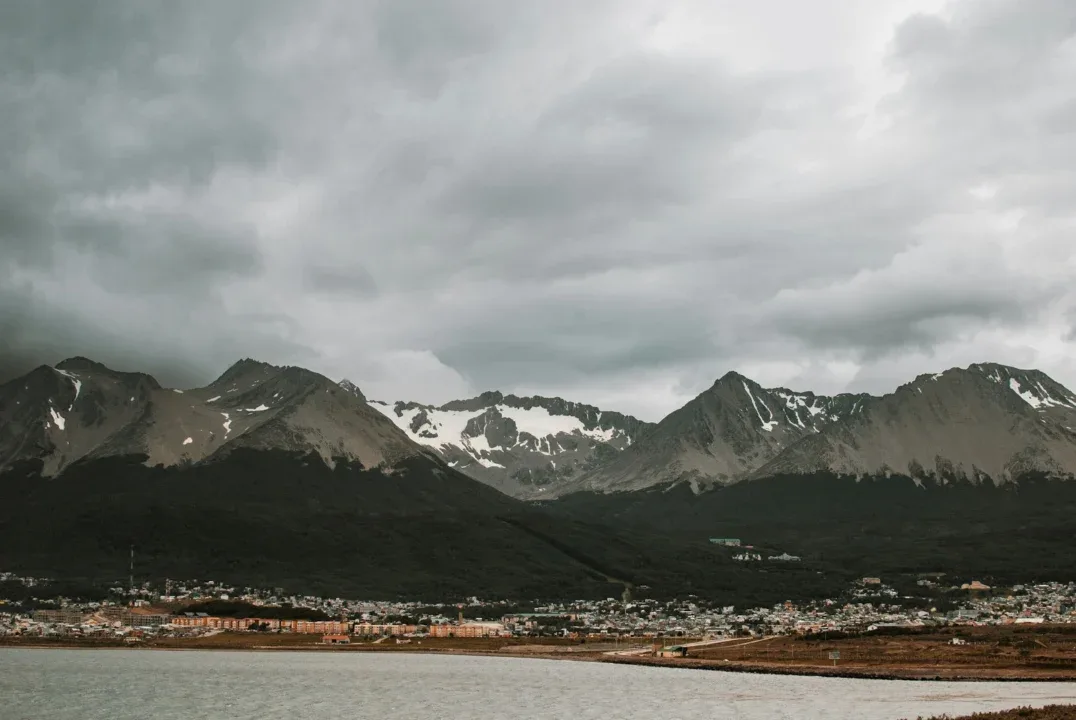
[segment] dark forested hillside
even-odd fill
[[[1076,577],[1076,557],[1070,552],[1076,533],[1076,484],[1030,476],[1006,485],[958,483],[918,483],[906,478],[853,479],[823,474],[808,476],[784,476],[738,484],[695,495],[686,486],[618,494],[581,493],[544,505],[548,510],[566,517],[600,517],[623,528],[636,528],[640,534],[658,533],[677,538],[737,537],[768,552],[787,552],[826,568],[864,574],[941,572],[1015,582],[1039,579],[1068,580]]]
[[[650,596],[701,594],[730,603],[771,602],[822,595],[844,585],[845,578],[789,567],[780,574],[763,574],[737,564],[703,540],[618,529],[598,517],[569,517],[552,514],[512,499],[420,455],[387,474],[340,461],[330,471],[316,455],[240,450],[222,461],[182,467],[147,467],[139,457],[112,458],[76,464],[56,478],[42,478],[27,464],[1,478],[7,500],[0,508],[0,568],[50,575],[112,582],[126,578],[129,545],[136,545],[136,576],[143,578],[196,578],[374,598],[451,599],[473,595],[515,598],[618,597],[626,586]]]
[[[508,497],[420,453],[385,473],[341,460],[329,469],[316,454],[238,450],[220,461],[173,467],[147,466],[141,457],[116,457],[77,463],[55,478],[42,477],[32,463],[23,463],[0,477],[6,501],[0,505],[0,569],[99,582],[121,582],[126,578],[129,546],[135,545],[137,578],[197,578],[368,598],[455,599],[473,595],[513,599],[618,597],[627,587],[638,597],[696,596],[743,606],[838,595],[857,576],[938,572],[995,583],[1074,578],[1076,561],[1070,551],[1076,527],[1076,484],[1026,478],[1016,485],[922,484],[899,478],[855,481],[830,475],[783,477],[738,484],[695,496],[686,487],[617,494],[578,494],[536,507]],[[785,552],[802,557],[802,562],[736,562],[733,550],[708,543],[715,536],[740,538],[764,556]]]

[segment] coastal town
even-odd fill
[[[395,638],[413,640],[428,638],[562,638],[580,641],[741,638],[871,632],[905,628],[972,626],[1076,624],[1076,583],[1049,583],[995,588],[977,581],[942,587],[942,579],[921,578],[917,584],[956,599],[949,608],[919,607],[880,578],[866,577],[854,582],[844,597],[798,605],[788,602],[769,607],[749,608],[715,605],[694,597],[679,600],[615,599],[549,603],[482,600],[476,597],[457,603],[367,601],[288,594],[282,589],[239,588],[212,581],[169,581],[159,590],[149,585],[110,588],[110,599],[89,602],[48,595],[49,580],[2,573],[0,584],[25,588],[23,601],[0,598],[0,638],[120,638],[133,645],[154,638],[195,638],[227,632],[317,635],[327,644],[350,643],[352,639]]]

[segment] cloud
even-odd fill
[[[637,0],[586,3],[477,0],[229,3],[199,13],[180,3],[12,3],[0,9],[0,111],[6,122],[0,141],[0,378],[74,353],[156,373],[165,383],[202,384],[240,356],[305,366],[359,383],[369,397],[439,402],[488,389],[556,394],[657,419],[735,368],[765,383],[826,391],[883,390],[918,373],[983,359],[1037,366],[1076,386],[1073,319],[1076,246],[1072,245],[1076,101],[1076,9],[1063,0],[888,0],[861,5],[763,0],[753,5]]]

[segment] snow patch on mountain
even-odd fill
[[[544,407],[522,408],[499,404],[474,410],[446,410],[424,407],[411,407],[397,411],[396,407],[380,401],[371,401],[371,405],[389,418],[415,442],[438,449],[460,448],[485,467],[505,467],[488,458],[493,450],[484,434],[475,436],[468,435],[466,429],[469,421],[492,410],[499,412],[502,417],[512,420],[516,426],[516,436],[511,444],[517,446],[525,443],[524,433],[537,439],[537,452],[551,456],[564,451],[555,440],[559,434],[577,435],[605,442],[611,441],[618,434],[615,429],[586,428],[581,420],[573,416],[552,414]],[[420,413],[426,419],[423,423]]]
[[[758,405],[749,387],[744,381],[743,386],[760,421],[763,430],[771,433],[778,423],[775,421],[767,408],[767,414],[771,417],[769,421],[763,419],[763,418]]]
[[[56,368],[53,369],[57,372],[72,381],[75,389],[75,395],[69,408],[68,412],[73,411],[74,404],[77,400],[80,394],[82,383],[80,379],[71,372]]]
[[[1028,383],[1030,389],[1026,389],[1017,378],[1013,377],[1009,380],[1009,388],[1034,409],[1042,409],[1048,407],[1069,407],[1076,408],[1076,402],[1073,398],[1059,399],[1052,397],[1040,382]]]
[[[1037,409],[1042,406],[1042,402],[1033,394],[1029,392],[1024,392],[1019,382],[1016,378],[1010,378],[1009,385],[1010,389],[1030,405]]]
[[[49,410],[51,416],[55,425],[62,431],[65,429],[65,418],[59,413],[50,405]]]
[[[499,404],[497,408],[501,415],[514,421],[519,432],[527,432],[538,438],[553,436],[561,433],[570,434],[579,434],[606,442],[611,441],[615,436],[615,431],[611,429],[594,428],[587,430],[581,420],[573,416],[552,414],[544,407],[518,408]]]

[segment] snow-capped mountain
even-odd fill
[[[1004,482],[1035,472],[1065,478],[1076,472],[1076,395],[1042,372],[986,363],[922,376],[886,395],[844,394],[833,396],[764,387],[734,371],[654,426],[630,416],[556,398],[522,397],[494,392],[437,406],[368,401],[354,382],[335,382],[309,370],[242,360],[204,388],[166,389],[148,374],[117,372],[85,358],[71,358],[0,386],[0,474],[22,463],[36,464],[44,476],[55,476],[78,461],[121,456],[145,456],[147,464],[168,467],[224,458],[237,449],[315,453],[331,468],[339,457],[362,466],[391,468],[409,456],[434,458],[432,468],[453,469],[518,498],[553,497],[583,490],[622,491],[688,481],[695,489],[770,476],[828,471],[863,476],[899,474],[925,478]]]
[[[697,491],[709,486],[778,475],[831,471],[861,476],[895,474],[927,478],[961,478],[1002,482],[1036,471],[1065,478],[1076,471],[1076,395],[1041,372],[988,363],[923,376],[887,395],[844,394],[831,397],[795,392],[783,388],[767,389],[736,373],[728,373],[706,391],[662,420],[649,434],[615,458],[555,490],[561,494],[579,491],[625,491],[678,482],[690,482]]]
[[[410,402],[387,403],[371,400],[371,405],[381,411],[416,442],[434,449],[452,466],[507,493],[521,497],[537,497],[614,457],[648,431],[652,425],[620,413],[603,411],[595,407],[554,398],[504,395],[498,392],[487,392],[475,398],[450,402],[437,407]]]
[[[42,365],[25,376],[0,386],[0,472],[20,461],[39,461],[44,475],[55,475],[78,460],[123,455],[146,455],[148,464],[169,466],[217,457],[241,447],[318,453],[328,464],[339,456],[371,467],[421,452],[397,427],[363,401],[357,388],[348,391],[319,374],[298,367],[280,367],[242,359],[207,387],[187,390],[164,388],[148,374],[117,372],[85,358],[71,358],[51,367]]]

